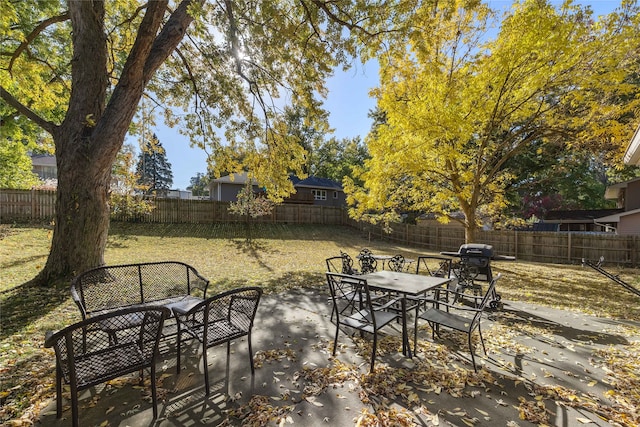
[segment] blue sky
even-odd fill
[[[324,104],[326,110],[330,112],[329,122],[331,127],[335,129],[334,136],[341,138],[361,136],[363,139],[371,127],[371,120],[366,116],[375,106],[375,101],[368,96],[369,90],[378,84],[378,70],[376,62],[371,62],[364,65],[359,63],[346,72],[338,70],[332,78],[327,81],[329,94]],[[171,128],[158,124],[154,131],[165,149],[167,158],[171,166],[173,177],[173,188],[184,190],[190,185],[190,179],[198,173],[207,173],[206,154],[201,148],[190,148],[188,139],[184,136],[179,134],[177,128]],[[136,146],[138,140],[129,141]]]
[[[378,84],[378,70],[376,62],[370,62],[364,65],[357,63],[349,71],[336,70],[335,75],[327,81],[329,93],[324,105],[326,110],[330,112],[329,121],[330,125],[335,131],[333,135],[339,138],[355,137],[360,136],[363,140],[370,129],[371,121],[366,115],[375,107],[375,101],[368,96],[369,90]],[[176,128],[172,129],[160,124],[154,131],[167,152],[167,160],[171,163],[173,175],[173,188],[184,190],[190,183],[190,178],[199,173],[205,173],[207,169],[206,158],[206,153],[198,148],[191,148],[187,138],[179,134]],[[590,1],[575,1],[575,3],[591,5],[595,16],[607,14],[621,4],[619,0],[592,0]],[[512,2],[505,0],[489,0],[489,4],[496,9],[508,8]],[[552,3],[561,3],[559,0]]]

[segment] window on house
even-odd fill
[[[333,193],[333,198],[336,199],[338,198],[338,193],[339,192],[335,191]]]
[[[315,200],[327,200],[327,197],[326,190],[317,190],[312,190],[312,191]]]

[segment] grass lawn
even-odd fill
[[[366,246],[376,253],[393,254],[400,253],[410,258],[431,252],[378,240],[372,241],[356,230],[346,227],[270,225],[255,225],[250,243],[246,241],[244,228],[240,225],[223,224],[203,225],[161,225],[114,223],[111,228],[105,258],[107,264],[168,260],[182,261],[190,264],[211,281],[210,293],[247,285],[261,285],[268,294],[300,287],[324,287],[325,258],[336,255],[342,250],[354,256]],[[45,289],[31,286],[26,283],[37,274],[46,261],[52,232],[46,228],[9,226],[2,225],[0,232],[0,425],[13,420],[13,425],[20,425],[17,419],[33,419],[43,403],[54,396],[54,359],[51,351],[43,349],[44,335],[47,330],[59,329],[80,319],[79,311],[71,301],[67,282],[54,284]],[[516,261],[492,263],[494,274],[504,273],[497,287],[503,299],[529,302],[616,319],[640,320],[639,298],[590,268],[577,265],[550,265]],[[604,266],[635,287],[640,288],[639,270]]]

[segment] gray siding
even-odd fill
[[[631,211],[636,209],[640,209],[640,180],[636,180],[628,183],[627,185],[625,199],[625,211]]]
[[[620,221],[617,227],[617,231],[619,235],[636,235],[640,236],[640,211],[639,213],[621,216]]]

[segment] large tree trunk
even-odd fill
[[[58,182],[55,225],[52,244],[47,263],[34,281],[46,286],[60,279],[66,279],[83,271],[103,264],[109,225],[108,196],[112,165],[124,141],[126,133],[146,85],[157,69],[174,50],[183,37],[192,19],[188,14],[189,0],[182,1],[158,34],[169,0],[153,1],[148,3],[134,43],[118,81],[107,102],[108,75],[107,68],[107,40],[104,28],[104,2],[98,1],[69,0],[68,4],[73,33],[72,87],[68,110],[63,123],[51,131],[55,142],[58,171]]]
[[[104,250],[106,246],[109,224],[108,192],[110,176],[110,169],[103,170],[90,159],[82,161],[74,161],[66,157],[58,158],[58,183],[56,199],[56,215],[51,250],[45,266],[36,279],[40,284],[48,284],[57,279],[70,277],[88,269],[104,264]]]
[[[478,228],[476,219],[475,208],[465,204],[462,204],[463,208],[463,212],[465,216],[464,224],[465,230],[465,243],[476,243],[476,236]]]

